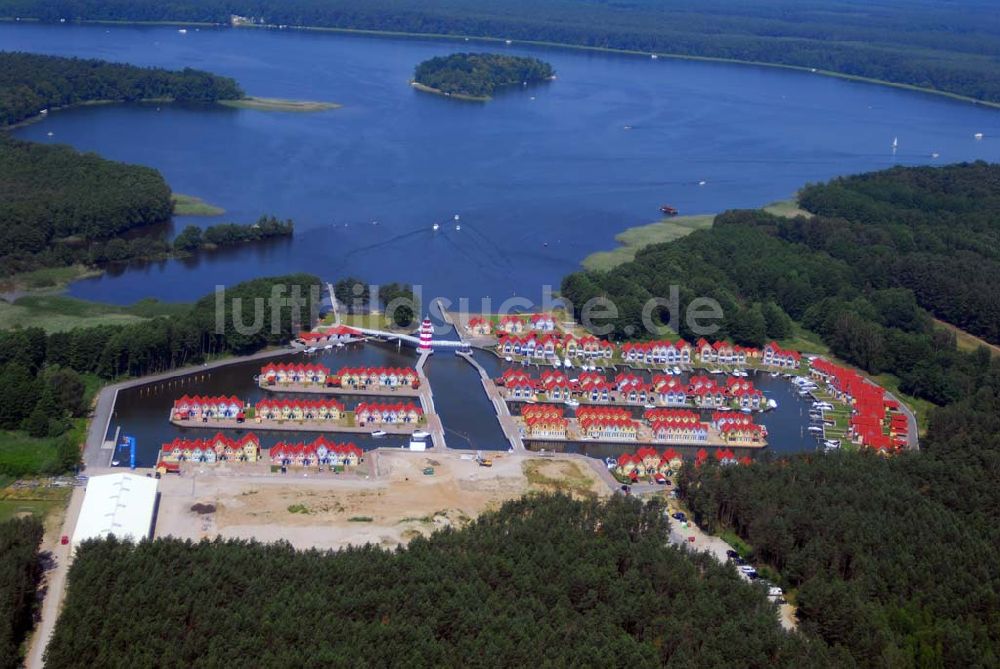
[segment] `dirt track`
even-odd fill
[[[188,470],[181,476],[168,476],[160,481],[161,498],[154,535],[198,539],[218,536],[266,541],[286,540],[298,548],[338,548],[350,544],[375,543],[389,548],[448,525],[460,526],[484,512],[529,491],[548,489],[545,479],[569,477],[596,494],[608,494],[608,487],[589,469],[572,460],[551,459],[535,465],[534,485],[529,482],[523,471],[523,463],[538,460],[518,455],[497,456],[492,467],[481,467],[468,456],[452,453],[414,453],[406,451],[381,451],[368,461],[371,477],[298,472],[285,475],[241,476],[205,468]],[[435,470],[433,475],[423,475],[422,470],[429,466]],[[200,512],[191,510],[194,505],[202,505]]]

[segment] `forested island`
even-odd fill
[[[148,100],[190,102],[216,102],[222,100],[239,100],[245,98],[244,92],[233,79],[190,68],[178,71],[141,67],[92,59],[82,59],[12,52],[0,52],[0,127],[16,124],[51,109],[92,102],[130,102]]]
[[[456,53],[448,56],[436,57],[420,63],[415,71],[413,84],[421,89],[463,99],[484,101],[490,99],[497,90],[506,87],[540,83],[554,78],[554,71],[550,64],[534,58],[511,56],[487,53]]]
[[[46,0],[0,0],[0,16],[73,21],[197,22],[231,25],[233,14],[248,18],[241,25],[268,26],[295,26],[532,41],[638,52],[768,63],[896,83],[996,102],[1000,101],[1000,56],[995,5],[987,0],[969,0],[959,9],[948,3],[885,1],[874,12],[867,0],[765,0],[748,4],[731,0],[710,0],[693,5],[677,1],[635,0],[627,9],[598,0],[498,0],[488,3],[460,0],[429,4],[420,0],[191,0],[165,3],[154,0],[66,0],[55,4]]]

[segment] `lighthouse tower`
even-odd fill
[[[422,322],[419,331],[419,339],[418,352],[432,354],[433,352],[433,326],[428,316]]]

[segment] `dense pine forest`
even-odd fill
[[[498,89],[546,81],[555,75],[551,65],[535,58],[531,58],[482,53],[456,53],[448,56],[436,57],[420,63],[415,70],[414,82],[447,94],[478,98],[490,98]]]
[[[819,216],[813,219],[797,219],[780,225],[777,234],[780,238],[830,255],[848,263],[854,272],[861,272],[865,283],[876,288],[902,287],[912,291],[918,303],[936,316],[993,343],[1000,344],[1000,232],[1000,165],[980,163],[939,168],[903,168],[837,179],[826,184],[808,186],[800,193],[800,205]]]
[[[38,549],[43,533],[41,522],[32,516],[0,523],[0,669],[16,669],[22,666],[21,646],[28,631],[32,628],[36,597],[36,588],[41,576]]]
[[[545,41],[584,46],[724,58],[812,68],[918,86],[1000,102],[1000,18],[991,0],[965,0],[959,5],[923,0],[768,0],[750,3],[727,0],[706,0],[693,4],[679,0],[632,0],[626,3],[608,3],[601,0],[499,0],[488,3],[460,0],[177,0],[0,0],[0,16],[37,18],[43,20],[181,21],[229,24],[232,15],[241,15],[258,24],[308,26]]]
[[[284,544],[267,546],[236,541],[191,543],[167,539],[133,546],[110,540],[83,545],[71,569],[66,604],[47,652],[47,668],[105,666],[213,667],[254,665],[264,667],[472,666],[791,667],[843,666],[845,656],[803,637],[783,632],[764,594],[707,555],[690,555],[665,545],[668,529],[662,505],[618,497],[602,503],[559,496],[523,498],[484,515],[462,530],[446,529],[394,552],[370,546],[333,553],[299,552]]]
[[[629,331],[642,332],[641,307],[652,296],[669,295],[669,285],[680,284],[682,308],[698,295],[718,299],[725,316],[719,333],[743,344],[760,345],[766,340],[788,337],[792,318],[820,335],[836,355],[872,373],[890,372],[900,378],[902,391],[943,405],[970,395],[981,384],[989,359],[989,351],[959,352],[953,335],[934,326],[928,308],[956,323],[978,325],[977,331],[986,336],[1000,326],[1000,293],[996,291],[997,241],[1000,230],[1000,166],[977,163],[940,168],[901,168],[805,189],[803,204],[838,214],[786,219],[758,211],[730,211],[717,216],[711,229],[696,232],[680,240],[639,250],[634,261],[605,272],[579,272],[564,279],[561,292],[579,309],[590,298],[603,295],[615,300],[621,315],[615,322],[615,337],[626,338]],[[685,337],[696,338],[682,318],[679,332]],[[864,196],[845,184],[866,184]],[[932,214],[916,215],[923,199]]]
[[[217,331],[216,294],[205,296],[185,313],[152,319],[136,324],[89,327],[49,334],[38,328],[0,330],[0,391],[0,430],[24,430],[33,437],[60,437],[59,460],[52,465],[58,473],[72,468],[79,460],[78,444],[68,441],[71,419],[86,415],[84,374],[109,380],[125,376],[142,376],[202,362],[210,357],[226,354],[250,354],[268,346],[285,344],[307,324],[318,308],[320,280],[312,275],[296,274],[252,280],[227,288],[223,305],[224,329]],[[270,300],[273,286],[284,286],[283,298],[293,297],[292,291],[297,289],[303,303],[296,322],[296,310],[288,305],[277,310],[281,321],[272,329],[270,321],[271,308],[267,308],[264,325],[259,331],[248,334],[239,331],[233,316],[234,299],[242,300],[242,317],[248,328],[253,322],[254,299]],[[0,474],[22,476],[40,473],[20,470],[17,463],[8,463],[0,448]]]
[[[17,123],[37,115],[43,110],[95,101],[136,101],[148,99],[202,102],[243,98],[243,92],[234,80],[193,69],[174,71],[157,68],[146,68],[91,59],[83,59],[0,51],[0,127]]]

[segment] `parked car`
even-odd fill
[[[682,512],[676,512],[672,514],[672,517],[677,520],[682,522],[686,521],[686,515]]]
[[[726,554],[727,558],[732,559],[738,558],[739,556],[738,552],[734,550],[731,549],[726,551]]]
[[[66,545],[69,543],[69,539],[68,535],[62,535],[60,541],[61,545]]]
[[[659,485],[664,485],[667,483],[667,479],[660,473],[655,473],[653,477],[655,482]]]
[[[696,537],[694,536],[689,536],[687,540],[688,542],[693,543],[696,541]]]

